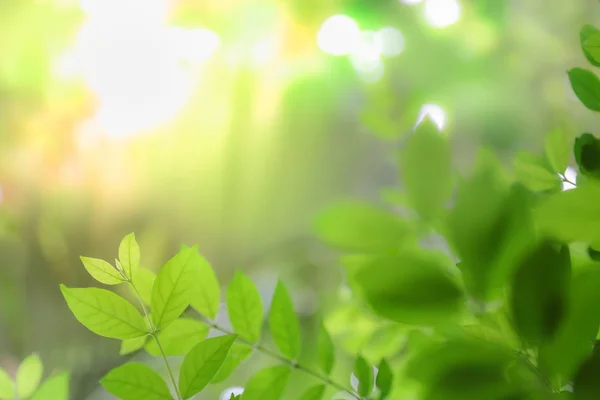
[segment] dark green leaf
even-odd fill
[[[588,246],[588,254],[591,259],[595,261],[600,261],[600,251],[595,250],[592,246]]]
[[[298,318],[294,310],[292,301],[289,292],[283,283],[280,280],[277,284],[273,297],[269,314],[269,324],[271,333],[276,344],[281,354],[290,359],[295,360],[299,359],[301,342],[300,333],[300,328]]]
[[[597,178],[600,178],[600,140],[591,134],[589,133],[585,133],[576,139],[574,146],[574,152],[576,161],[579,167],[580,172],[585,175]]]
[[[43,366],[39,355],[34,353],[25,358],[21,363],[17,371],[16,378],[16,384],[18,396],[20,398],[28,398],[33,394],[40,384],[43,372]]]
[[[103,260],[99,259],[91,258],[82,256],[80,258],[89,274],[95,279],[99,282],[109,285],[115,285],[124,282],[125,280],[121,275],[117,269],[107,262]]]
[[[354,374],[358,381],[358,394],[364,397],[368,397],[373,390],[374,380],[374,372],[373,368],[363,357],[359,355],[355,362],[354,370]]]
[[[546,135],[545,142],[545,153],[555,173],[559,174],[564,174],[569,164],[570,153],[569,138],[563,129],[558,128],[553,130],[548,134]]]
[[[232,346],[223,364],[216,375],[215,375],[211,381],[211,383],[219,383],[224,381],[230,376],[234,369],[250,355],[252,351],[251,347],[245,344],[235,342]]]
[[[230,284],[227,291],[227,305],[230,321],[236,333],[245,339],[253,343],[258,342],[263,323],[264,313],[261,299],[258,290],[250,278],[246,276],[243,272],[237,271]]]
[[[600,349],[597,341],[593,352],[579,367],[573,381],[574,400],[597,400],[600,396],[600,379],[597,378],[600,376]]]
[[[204,324],[196,320],[187,318],[179,318],[165,328],[161,330],[157,333],[157,337],[163,349],[164,353],[168,356],[182,356],[186,354],[195,346],[200,342],[205,339],[210,329]],[[151,339],[145,346],[145,350],[150,354],[156,357],[161,355],[160,351],[155,340]]]
[[[332,340],[323,323],[321,323],[319,329],[317,347],[317,351],[319,366],[322,371],[327,375],[329,375],[333,368],[335,360],[335,349]]]
[[[526,187],[533,191],[559,190],[561,187],[561,181],[557,174],[553,173],[544,166],[541,159],[536,155],[523,151],[518,153],[517,153],[513,161],[513,169],[516,179]]]
[[[438,216],[443,206],[448,200],[452,190],[453,183],[450,147],[446,139],[442,136],[434,123],[427,118],[417,128],[414,134],[409,137],[400,154],[399,165],[403,183],[413,208],[425,219],[429,220]]]
[[[594,56],[592,56],[587,48],[586,43],[589,38],[596,35],[600,31],[592,25],[587,24],[582,27],[580,34],[580,41],[583,53],[591,64],[595,66],[600,67],[600,61],[597,61]]]
[[[312,387],[306,390],[298,399],[299,400],[321,400],[324,394],[326,389],[325,385],[320,384]]]
[[[257,373],[250,379],[245,388],[241,398],[243,400],[277,400],[281,399],[285,390],[290,374],[290,368],[287,366],[277,366],[264,369]]]
[[[219,308],[221,297],[220,286],[213,269],[209,262],[204,257],[200,257],[196,270],[197,276],[194,281],[195,283],[191,300],[191,306],[199,313],[211,319],[215,318]]]
[[[31,398],[31,400],[69,400],[69,388],[70,374],[67,372],[63,372],[59,374],[51,377],[44,381],[40,387],[35,392]]]
[[[182,364],[179,376],[179,389],[183,399],[187,399],[199,392],[207,385],[208,385],[224,363],[230,349],[236,338],[236,335],[227,335],[207,339],[199,343],[191,350],[185,358]]]
[[[124,272],[127,277],[131,279],[134,275],[136,270],[140,268],[140,249],[135,237],[134,233],[129,233],[121,242],[119,248],[119,260],[123,268]]]
[[[581,68],[574,68],[569,70],[568,74],[571,85],[575,93],[584,106],[593,111],[600,111],[600,81],[594,73],[588,70]]]
[[[61,284],[60,287],[64,297],[69,307],[79,322],[98,335],[110,338],[123,339],[129,339],[146,335],[149,331],[146,323],[143,318],[133,305],[114,293],[103,289],[93,288],[68,288]]]
[[[110,371],[100,382],[108,392],[123,400],[171,400],[172,398],[168,387],[164,381],[159,375],[146,365],[139,363],[127,363]]]
[[[379,400],[384,400],[388,397],[392,390],[393,386],[393,374],[390,365],[384,358],[380,363],[378,367],[378,371],[376,379],[376,385],[380,392]]]

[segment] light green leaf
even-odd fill
[[[335,349],[332,340],[323,323],[322,323],[319,328],[318,338],[317,343],[317,353],[319,365],[320,369],[327,375],[329,375],[333,369],[335,358]]]
[[[306,390],[298,399],[299,400],[321,400],[325,392],[326,388],[326,386],[322,384],[320,384],[312,387]]]
[[[274,292],[269,315],[269,320],[270,330],[274,340],[282,355],[293,360],[299,359],[301,343],[299,320],[294,310],[292,301],[289,292],[283,283],[279,281]]]
[[[246,276],[243,272],[237,270],[227,290],[227,305],[230,321],[236,333],[245,339],[253,343],[258,342],[263,322],[264,314],[262,302],[258,290],[250,278]]]
[[[117,269],[113,267],[110,263],[100,259],[85,257],[80,257],[80,258],[89,274],[95,279],[100,282],[109,285],[115,285],[121,283],[125,281]]]
[[[569,164],[570,152],[569,139],[564,130],[558,128],[553,130],[548,134],[546,135],[545,142],[545,153],[555,173],[564,174]]]
[[[31,398],[31,400],[69,400],[69,388],[70,374],[67,372],[63,372],[59,374],[49,378],[45,381],[41,385]]]
[[[583,48],[584,54],[589,55],[596,63],[600,63],[600,32],[595,32],[597,33],[592,34],[588,37],[586,39],[583,44]]]
[[[373,368],[363,357],[359,355],[355,362],[354,370],[354,374],[358,381],[358,394],[364,397],[369,396],[373,390],[374,380],[374,372]]]
[[[586,69],[580,68],[574,68],[568,71],[569,79],[574,92],[582,103],[589,109],[595,111],[600,111],[600,81],[594,73]]]
[[[141,299],[145,304],[150,305],[151,301],[153,286],[156,279],[156,275],[151,271],[144,268],[139,268],[132,279],[132,283],[140,295]],[[131,286],[128,286],[132,292]]]
[[[127,355],[137,351],[144,347],[146,343],[148,336],[142,336],[130,339],[122,340],[119,355]]]
[[[211,381],[212,384],[223,382],[230,376],[234,369],[250,355],[252,351],[251,347],[245,344],[239,343],[234,343],[231,348],[229,352],[225,361],[218,372]]]
[[[227,335],[207,339],[201,342],[194,347],[185,358],[180,369],[179,380],[179,389],[183,399],[188,399],[205,388],[217,373],[225,361],[230,349],[236,338],[236,335]]]
[[[0,399],[5,400],[14,400],[15,396],[15,384],[11,378],[4,369],[0,368]]]
[[[580,43],[584,54],[590,63],[595,66],[600,67],[600,61],[597,61],[588,50],[586,43],[589,38],[596,35],[600,31],[592,25],[587,24],[582,27],[580,31]]]
[[[243,400],[278,400],[282,397],[288,382],[290,374],[290,368],[287,366],[274,366],[262,370],[256,374],[250,379],[245,388],[241,398]]]
[[[17,371],[16,378],[16,385],[19,398],[28,398],[33,394],[40,384],[43,372],[43,366],[38,354],[31,354],[22,361]]]
[[[167,262],[158,275],[153,286],[151,305],[153,322],[157,327],[164,328],[179,317],[189,305],[191,300],[195,283],[194,279],[196,275],[194,271],[200,261],[200,256],[195,248],[185,248]]]
[[[107,290],[95,288],[69,288],[61,284],[60,288],[70,309],[73,313],[78,321],[91,331],[98,335],[110,338],[123,339],[128,339],[146,335],[149,331],[146,323],[143,318],[134,306],[116,294]]]
[[[146,365],[139,363],[127,363],[110,371],[106,376],[101,379],[101,383],[107,391],[122,400],[171,400],[172,398],[170,391],[166,383],[159,375]]]
[[[380,363],[378,367],[378,371],[376,379],[376,385],[380,392],[379,400],[384,400],[388,397],[392,390],[393,386],[393,374],[390,365],[384,358]]]
[[[140,249],[135,237],[135,233],[129,233],[121,242],[119,248],[119,259],[124,270],[125,275],[129,278],[132,278],[135,270],[137,270],[140,266]]]
[[[183,318],[179,318],[156,334],[166,356],[181,356],[186,354],[201,341],[205,339],[210,329],[204,324],[194,319]],[[156,357],[161,355],[155,339],[151,339],[145,346],[145,350],[150,354]]]
[[[544,167],[540,158],[533,154],[523,151],[517,153],[513,161],[513,169],[517,180],[530,190],[534,191],[559,190],[561,187],[561,182],[559,177],[554,173]]]
[[[400,174],[403,179],[403,183],[412,206],[424,219],[429,220],[438,216],[444,205],[448,201],[453,186],[451,156],[450,148],[446,138],[442,136],[434,123],[427,118],[416,129],[413,135],[409,137],[401,151],[399,160]]]
[[[372,205],[352,200],[335,204],[323,210],[317,217],[314,224],[316,236],[326,244],[337,249],[369,253],[396,250],[410,234],[411,230],[407,223],[398,216]]]
[[[191,300],[191,306],[199,313],[211,319],[215,318],[219,308],[221,297],[220,286],[213,269],[209,262],[201,256],[196,271],[197,276],[193,279],[195,283]]]

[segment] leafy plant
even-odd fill
[[[34,400],[69,400],[69,385],[70,377],[69,373],[61,371],[49,377],[43,381],[43,365],[39,355],[34,353],[25,358],[21,363],[18,368],[14,379],[4,370],[0,368],[0,399],[5,400],[23,400],[27,399]]]

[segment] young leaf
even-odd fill
[[[394,214],[371,205],[355,201],[345,201],[331,206],[322,211],[317,217],[314,224],[315,233],[319,239],[328,245],[337,249],[370,253],[397,249],[405,238],[410,235],[410,228],[404,221]]]
[[[221,297],[220,286],[212,267],[205,258],[201,257],[196,270],[195,283],[191,300],[191,306],[199,313],[211,319],[215,318],[219,308]]]
[[[211,381],[212,384],[223,382],[230,376],[234,369],[250,355],[252,351],[251,347],[245,344],[239,343],[233,343],[233,344],[223,364],[217,373]]]
[[[43,372],[43,366],[38,354],[31,354],[22,361],[17,371],[16,378],[16,385],[19,398],[28,398],[33,394],[40,384]]]
[[[252,377],[247,384],[242,395],[241,400],[278,400],[282,398],[284,392],[288,382],[290,374],[290,368],[287,366],[274,366],[262,370]]]
[[[186,354],[201,341],[205,339],[210,329],[205,324],[193,319],[183,318],[179,318],[156,334],[166,356],[182,356]],[[144,349],[150,354],[156,357],[161,355],[155,339],[150,339]]]
[[[69,400],[69,386],[70,374],[67,372],[63,372],[59,374],[49,378],[45,381],[42,384],[35,392],[31,398],[31,400]]]
[[[282,355],[293,360],[297,360],[300,354],[301,339],[300,336],[300,328],[298,318],[294,310],[292,301],[289,292],[283,283],[279,281],[274,292],[269,315],[269,323],[271,333],[276,344]]]
[[[147,340],[147,336],[141,336],[135,338],[123,340],[121,343],[119,354],[122,355],[126,355],[130,354],[139,350],[145,346]]]
[[[587,37],[583,44],[583,48],[584,54],[589,55],[596,63],[600,63],[600,32],[596,32]]]
[[[166,383],[159,375],[146,365],[139,363],[128,363],[111,370],[100,382],[107,391],[122,400],[173,400],[170,391]]]
[[[453,187],[450,147],[445,137],[441,135],[435,124],[427,118],[417,128],[414,134],[409,137],[400,154],[399,165],[403,183],[413,208],[425,219],[429,220],[436,217],[449,198]]]
[[[544,167],[542,161],[536,155],[523,151],[518,153],[517,153],[513,161],[513,169],[517,180],[530,190],[535,191],[543,191],[555,189],[556,190],[561,188],[561,182],[559,177],[554,173]]]
[[[354,374],[359,382],[358,387],[358,394],[364,397],[368,397],[371,393],[373,391],[374,375],[373,367],[361,356],[359,355],[356,360],[354,368]]]
[[[253,343],[258,342],[263,321],[264,315],[262,302],[258,290],[252,281],[242,271],[237,271],[234,276],[227,290],[227,305],[230,321],[236,333],[245,339]]]
[[[298,399],[299,400],[321,400],[325,392],[326,388],[326,386],[322,384],[320,384],[312,387],[306,390]]]
[[[591,356],[580,365],[573,381],[573,385],[574,399],[579,400],[591,400],[600,398],[600,380],[597,379],[600,374],[600,350],[597,341],[594,350]]]
[[[323,323],[320,324],[317,343],[317,351],[319,366],[322,371],[327,375],[329,375],[333,369],[335,358],[335,349],[332,340]]]
[[[571,268],[570,254],[568,246],[562,246],[546,241],[541,243],[525,258],[521,262],[513,279],[510,303],[513,325],[525,343],[536,344],[549,339],[554,335],[564,317],[566,310]],[[543,275],[545,284],[540,285],[540,279]]]
[[[589,45],[586,45],[587,40],[596,34],[600,31],[592,25],[587,24],[582,27],[580,34],[580,41],[583,53],[590,63],[596,67],[600,67],[600,60],[596,60],[594,56],[590,53],[588,49]]]
[[[568,74],[571,85],[575,93],[584,106],[593,111],[600,111],[600,81],[594,73],[588,70],[581,68],[574,68],[569,70]]]
[[[142,300],[145,304],[150,305],[151,301],[153,286],[156,279],[156,275],[151,271],[143,268],[140,268],[136,270],[135,274],[132,278],[132,283],[135,288],[139,293]]]
[[[60,288],[70,309],[73,313],[78,321],[91,331],[98,335],[110,338],[123,339],[128,339],[146,335],[149,331],[146,323],[143,318],[134,306],[116,294],[107,290],[95,288],[69,288],[61,284]]]
[[[600,178],[600,140],[590,133],[584,133],[575,140],[574,149],[575,158],[580,170],[581,174],[596,178]]]
[[[135,237],[134,233],[129,233],[121,242],[119,248],[119,260],[123,268],[124,272],[127,277],[131,279],[134,275],[134,271],[140,267],[140,249]]]
[[[154,283],[151,302],[152,318],[155,325],[160,328],[164,328],[180,316],[190,303],[194,288],[196,275],[194,271],[200,261],[200,256],[195,248],[185,248],[167,262],[158,275]]]
[[[181,366],[179,377],[179,389],[183,399],[187,399],[199,392],[211,381],[223,364],[232,345],[236,339],[236,335],[227,335],[207,339],[196,345],[188,354],[185,358]]]
[[[555,173],[560,174],[564,174],[569,164],[570,150],[568,137],[564,130],[558,128],[551,131],[545,138],[545,153]]]
[[[376,385],[380,392],[379,400],[384,400],[388,397],[392,390],[393,384],[393,374],[390,366],[388,362],[384,359],[382,359],[379,365],[376,380]]]
[[[80,257],[80,258],[89,274],[95,279],[101,283],[109,285],[115,285],[121,283],[125,281],[117,269],[107,262],[103,260],[94,258],[84,257]]]
[[[15,396],[14,382],[4,369],[0,368],[0,399],[5,400],[14,400]]]

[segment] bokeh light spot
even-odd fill
[[[424,104],[421,109],[416,123],[415,128],[427,117],[441,130],[445,127],[446,121],[446,113],[444,109],[440,106],[435,104]]]
[[[240,395],[244,392],[244,388],[240,387],[231,387],[226,389],[221,393],[220,400],[228,400],[231,398],[231,394],[235,396]]]
[[[404,50],[405,44],[405,40],[400,30],[393,27],[383,27],[376,32],[374,38],[375,44],[379,50],[382,55],[388,57],[393,57],[399,55]]]
[[[360,30],[356,22],[350,17],[343,15],[334,15],[326,20],[322,25],[317,36],[317,42],[320,49],[326,53],[337,56],[346,55],[352,52],[358,41],[360,36]]]
[[[401,3],[408,5],[415,5],[420,3],[424,0],[400,0]]]
[[[461,11],[461,7],[457,0],[426,0],[424,7],[424,14],[427,21],[432,27],[439,28],[443,28],[451,25],[455,23],[460,19]]]

